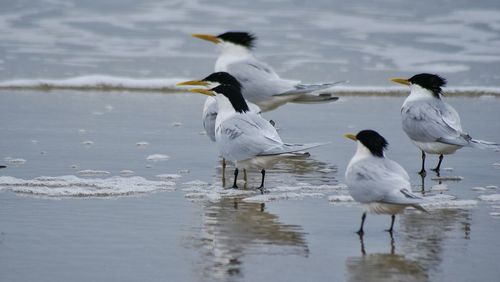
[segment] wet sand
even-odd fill
[[[321,105],[287,105],[264,116],[276,121],[283,140],[290,142],[310,142],[331,141],[331,144],[312,150],[310,159],[284,163],[268,173],[267,186],[270,193],[259,202],[244,200],[260,195],[253,188],[259,185],[260,173],[252,172],[247,190],[233,194],[221,189],[219,160],[214,146],[203,133],[200,118],[204,98],[191,94],[165,94],[113,92],[101,93],[70,91],[39,92],[35,91],[1,91],[0,96],[1,127],[0,160],[9,167],[0,170],[0,274],[4,281],[135,281],[139,280],[200,281],[322,281],[327,280],[367,281],[493,281],[500,275],[496,262],[500,256],[500,244],[498,240],[500,202],[480,200],[480,196],[499,194],[499,152],[464,148],[444,159],[442,176],[463,180],[438,182],[431,173],[424,181],[424,196],[442,194],[456,197],[453,208],[434,207],[428,215],[409,209],[397,219],[393,239],[384,230],[391,223],[388,216],[368,216],[363,241],[354,232],[359,224],[362,209],[354,203],[328,201],[347,192],[342,184],[345,167],[356,148],[352,142],[342,137],[344,133],[373,128],[386,136],[390,144],[388,156],[402,164],[409,171],[415,192],[422,190],[422,181],[416,173],[420,164],[420,155],[401,130],[399,112],[404,97],[342,97],[338,102]],[[461,115],[463,128],[475,138],[496,141],[500,140],[500,99],[488,96],[476,98],[445,97]],[[438,160],[434,155],[428,158],[430,168]],[[75,178],[52,178],[67,175]]]

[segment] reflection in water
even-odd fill
[[[203,273],[217,279],[228,279],[244,275],[241,273],[245,255],[252,254],[271,254],[308,256],[309,250],[300,226],[281,224],[275,215],[266,212],[264,204],[241,202],[237,199],[224,199],[219,203],[209,203],[204,212],[201,247],[203,251],[202,263],[203,267]]]
[[[361,257],[352,257],[347,259],[346,264],[348,272],[348,281],[424,281],[428,280],[427,274],[424,269],[419,266],[415,261],[407,259],[404,255],[396,254],[396,250],[394,238],[390,236],[389,250],[388,253],[377,253],[371,254],[367,251],[364,243],[363,236],[360,236],[361,253]]]
[[[460,230],[458,234],[463,234],[463,238],[470,239],[471,225],[470,210],[452,209],[431,210],[430,214],[421,214],[413,213],[402,216],[400,220],[400,228],[404,238],[402,245],[403,253],[410,255],[414,259],[418,260],[423,268],[427,271],[437,269],[443,258],[443,249],[445,244],[445,240],[450,232],[454,230]]]
[[[470,226],[470,215],[468,210],[451,209],[433,210],[430,214],[418,213],[405,213],[400,218],[400,229],[396,234],[401,241],[397,249],[393,236],[389,237],[390,241],[387,253],[381,253],[369,254],[369,247],[365,246],[362,235],[360,238],[361,256],[348,258],[346,262],[349,277],[349,281],[429,281],[432,271],[438,269],[443,259],[445,240],[452,231],[459,230],[465,239],[469,239],[471,230]]]
[[[285,184],[293,184],[299,182],[306,182],[312,185],[317,185],[328,184],[333,185],[339,183],[335,176],[337,173],[337,166],[319,161],[309,157],[307,158],[293,158],[280,160],[272,169],[266,170],[266,186],[273,187]],[[260,184],[261,171],[250,170],[248,174],[248,184],[243,188],[256,187]],[[228,163],[226,170],[226,184],[228,185],[232,184],[234,168],[234,164]],[[220,164],[220,160],[217,161],[215,180],[221,183],[222,175],[222,167]],[[244,178],[239,177],[240,180]]]

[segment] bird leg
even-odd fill
[[[235,168],[234,175],[234,182],[232,188],[238,189],[236,188],[238,188],[237,184],[238,168]]]
[[[440,166],[444,157],[443,154],[440,154],[438,163],[436,167],[437,168],[431,169],[434,171],[438,173],[439,173],[440,169]]]
[[[261,184],[259,188],[257,189],[260,189],[262,194],[264,193],[264,185],[265,173],[265,169],[262,169],[261,171],[262,177]]]
[[[366,217],[366,212],[364,212],[362,216],[362,219],[360,228],[356,233],[361,236],[364,234],[363,228]]]
[[[386,231],[390,233],[392,237],[394,223],[395,221],[395,215],[393,215],[395,214],[391,215],[391,224],[390,228],[386,230]]]
[[[247,170],[245,169],[243,170],[244,176],[245,185],[248,181],[247,176]]]
[[[421,175],[425,177],[426,176],[425,165],[425,160],[426,156],[424,151],[422,151],[422,167],[420,172],[418,173]]]

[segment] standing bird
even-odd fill
[[[218,73],[213,73],[201,80],[194,80],[177,83],[177,86],[206,86],[204,87],[212,88],[222,84],[230,85],[236,88],[241,91],[242,87],[240,83],[232,76],[225,72],[216,72]],[[209,96],[206,100],[204,106],[202,116],[202,120],[203,126],[207,135],[211,141],[215,142],[215,126],[218,110],[217,102],[215,98]],[[250,111],[260,114],[261,110],[258,106],[250,102],[246,101],[249,107]],[[225,180],[225,173],[226,161],[223,157],[222,162],[222,179]],[[244,176],[245,182],[247,179],[246,170],[244,170]]]
[[[489,147],[496,148],[498,144],[486,141],[472,139],[471,136],[462,130],[459,116],[456,110],[451,106],[442,100],[442,89],[446,84],[446,80],[438,75],[425,73],[420,73],[408,79],[400,78],[392,78],[391,81],[410,86],[410,94],[403,103],[401,110],[403,129],[411,140],[422,152],[422,165],[419,175],[426,176],[425,165],[426,154],[439,154],[439,161],[436,167],[432,170],[439,173],[440,168],[444,155],[456,153],[455,151],[465,146],[481,148],[485,148]]]
[[[391,214],[391,223],[390,227],[387,231],[392,234],[396,214],[403,212],[405,208],[409,206],[425,211],[420,205],[424,199],[412,193],[408,174],[399,164],[389,159],[385,158],[384,151],[388,145],[387,140],[374,130],[364,130],[355,135],[346,133],[345,137],[357,142],[357,148],[356,152],[348,164],[345,175],[346,183],[353,199],[363,204],[364,208],[360,229],[357,232],[360,236],[364,234],[363,227],[367,212],[379,214]]]
[[[218,105],[218,113],[215,126],[215,134],[216,144],[222,157],[235,163],[236,167],[234,175],[234,181],[233,188],[238,188],[236,184],[239,168],[247,169],[256,168],[261,170],[262,180],[259,189],[263,190],[264,186],[265,169],[270,167],[282,158],[301,156],[305,154],[301,151],[322,145],[322,143],[302,144],[287,144],[282,141],[276,130],[269,121],[265,120],[258,114],[250,110],[239,89],[231,85],[223,84],[209,90],[205,89],[191,89],[190,91],[215,97]]]
[[[242,86],[242,95],[249,101],[258,105],[263,112],[269,111],[274,109],[289,102],[298,103],[317,103],[335,101],[339,99],[330,93],[316,95],[311,93],[329,88],[339,83],[309,84],[303,84],[299,81],[282,79],[278,75],[272,68],[265,63],[258,60],[254,57],[251,51],[255,44],[256,37],[248,32],[227,32],[219,35],[195,34],[191,36],[215,43],[220,47],[221,52],[215,64],[215,72],[226,72],[235,77]]]

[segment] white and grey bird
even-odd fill
[[[230,85],[237,88],[241,91],[242,85],[232,76],[225,72],[216,72],[218,73],[213,73],[201,80],[194,80],[177,83],[177,86],[204,86],[209,88],[213,88],[219,85]],[[218,110],[216,98],[208,96],[205,102],[202,114],[202,123],[207,136],[208,136],[211,141],[215,142],[215,127]],[[256,105],[248,101],[246,101],[250,111],[256,113],[260,114],[261,112],[260,108]],[[226,160],[223,157],[222,162],[222,179],[225,179]],[[244,171],[244,178],[246,182],[246,171]]]
[[[346,169],[345,178],[350,193],[354,200],[361,203],[364,209],[360,229],[356,232],[360,235],[365,234],[363,229],[367,211],[368,212],[379,214],[387,214],[391,215],[391,223],[390,227],[387,231],[392,233],[396,214],[403,212],[405,208],[410,206],[425,211],[420,204],[423,203],[424,199],[412,193],[408,175],[404,168],[397,163],[385,157],[384,150],[387,148],[388,144],[385,138],[375,131],[371,130],[362,130],[357,135],[351,134],[343,135],[346,137],[357,142],[357,148],[356,152],[350,161]]]
[[[252,53],[252,49],[255,45],[256,37],[248,32],[226,32],[218,35],[198,34],[194,34],[191,36],[215,43],[220,47],[220,53],[215,64],[215,72],[226,72],[235,77],[242,86],[242,95],[249,101],[259,106],[263,112],[269,111],[274,109],[289,102],[296,103],[318,103],[335,101],[339,99],[330,93],[315,94],[319,91],[327,89],[339,83],[303,84],[299,81],[283,79],[267,64],[256,59]]]
[[[446,84],[446,80],[435,74],[422,73],[413,76],[409,79],[401,78],[390,79],[394,82],[410,86],[410,93],[404,102],[401,109],[402,123],[403,129],[410,139],[422,151],[422,166],[419,173],[423,176],[426,176],[425,165],[426,154],[439,154],[439,160],[437,166],[432,170],[439,173],[440,168],[444,155],[453,154],[457,150],[463,147],[492,148],[497,148],[500,144],[481,140],[472,139],[470,135],[463,131],[461,124],[459,115],[453,107],[442,100],[442,89]]]
[[[322,145],[325,143],[297,144],[288,144],[283,142],[275,129],[270,122],[264,119],[258,114],[250,110],[239,89],[231,85],[223,84],[209,90],[205,89],[191,89],[191,91],[215,97],[218,105],[218,112],[215,127],[215,137],[217,147],[222,157],[235,163],[236,167],[235,171],[233,188],[237,188],[236,183],[239,169],[257,169],[261,170],[262,178],[260,189],[264,189],[265,170],[273,165],[282,158],[295,157],[305,155],[304,150]]]

